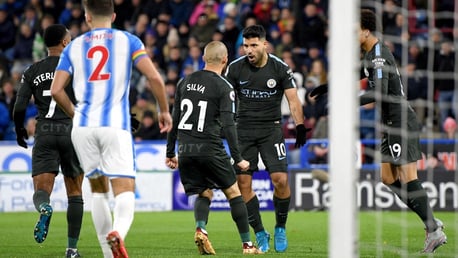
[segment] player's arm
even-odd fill
[[[177,90],[175,96],[175,101],[172,113],[172,121],[173,121],[171,130],[168,132],[167,137],[166,154],[166,158],[165,162],[168,167],[172,169],[174,169],[178,168],[178,160],[176,156],[175,149],[177,137],[177,131],[179,119],[181,114],[179,113],[181,112],[180,108],[181,98],[179,95],[178,88],[179,88],[182,81],[179,81],[177,85]]]
[[[159,119],[159,124],[161,129],[161,133],[168,132],[171,130],[172,124],[172,119],[170,115],[168,103],[165,89],[165,85],[163,80],[161,76],[157,70],[154,66],[150,58],[142,57],[136,64],[137,69],[144,75],[149,82],[150,87],[149,90],[151,90],[155,97],[158,102],[160,110]]]
[[[32,96],[31,88],[28,82],[25,73],[22,77],[19,89],[17,95],[13,110],[13,120],[15,124],[16,138],[18,145],[24,148],[27,148],[27,143],[24,141],[29,138],[27,132],[24,127],[24,123],[26,111],[27,106],[30,100],[31,94]]]
[[[61,70],[56,70],[54,78],[51,85],[51,94],[53,98],[62,110],[72,119],[74,115],[74,105],[66,93],[65,88],[69,83],[71,79],[70,75],[67,71]]]
[[[291,116],[295,122],[296,128],[296,138],[295,147],[298,148],[303,146],[306,142],[306,133],[312,129],[304,127],[304,117],[303,112],[302,105],[297,95],[297,88],[289,88],[285,89],[284,93],[287,99],[289,105]]]

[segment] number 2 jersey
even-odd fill
[[[128,32],[114,29],[100,28],[85,33],[76,38],[65,48],[60,57],[60,62],[55,70],[63,70],[73,75],[73,85],[77,104],[75,108],[75,115],[73,119],[73,127],[111,127],[130,131],[129,92],[132,65],[137,63],[142,58],[148,58],[143,44],[139,38]]]
[[[55,135],[70,135],[71,131],[72,121],[70,117],[61,110],[51,96],[50,89],[52,81],[54,77],[54,71],[59,60],[59,56],[49,56],[28,67],[23,74],[20,83],[20,87],[17,94],[17,99],[15,105],[15,111],[25,110],[32,95],[34,98],[34,103],[38,110],[36,133],[38,135],[50,134]],[[65,90],[70,99],[74,103],[76,103],[72,87],[68,86]]]
[[[180,80],[177,86],[173,111],[173,127],[171,132],[168,136],[167,151],[167,157],[175,157],[175,142],[178,138],[178,156],[204,156],[227,155],[221,137],[222,129],[225,134],[231,155],[237,164],[242,159],[237,146],[237,139],[234,120],[235,106],[235,93],[228,81],[218,74],[205,70],[201,70],[193,73]]]

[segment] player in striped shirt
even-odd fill
[[[113,0],[83,0],[86,21],[92,30],[74,39],[62,53],[51,88],[51,93],[56,101],[73,120],[72,140],[84,171],[90,182],[93,194],[92,205],[92,215],[99,241],[105,257],[128,257],[123,241],[133,221],[135,201],[134,191],[135,181],[134,147],[132,139],[129,106],[129,90],[132,64],[147,77],[160,108],[159,120],[161,132],[167,132],[171,130],[172,121],[166,97],[164,82],[146,52],[143,44],[139,38],[125,31],[110,29],[115,17]],[[73,85],[77,104],[73,105],[63,90],[73,75]],[[112,220],[108,201],[109,181],[113,190],[115,201]]]

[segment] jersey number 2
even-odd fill
[[[88,52],[87,53],[87,57],[88,59],[92,59],[94,58],[96,53],[100,54],[101,55],[99,63],[96,66],[94,70],[89,77],[90,82],[102,80],[108,80],[110,77],[110,73],[101,73],[101,72],[103,68],[106,64],[109,57],[109,52],[107,48],[103,46],[97,46],[90,48]]]

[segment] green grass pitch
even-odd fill
[[[360,257],[458,257],[458,242],[456,238],[458,227],[458,215],[451,212],[436,212],[436,216],[445,222],[448,244],[440,247],[434,255],[422,255],[419,251],[423,248],[424,235],[423,226],[420,220],[411,212],[359,212],[359,243],[358,248]],[[189,211],[173,212],[136,212],[133,224],[125,242],[130,257],[199,257],[193,240],[194,230],[193,213]],[[64,257],[66,242],[66,221],[64,212],[54,212],[48,236],[45,242],[38,244],[33,240],[33,229],[39,213],[27,212],[22,213],[0,213],[0,257]],[[272,250],[264,256],[289,257],[328,257],[328,212],[294,211],[289,214],[287,229],[289,244],[287,252],[283,253],[274,253],[272,239],[271,244]],[[228,211],[211,211],[208,226],[209,237],[219,257],[234,257],[241,256],[241,243],[234,224]],[[83,257],[102,257],[92,222],[90,213],[85,213],[79,244],[79,250]],[[271,232],[273,238],[274,216],[273,212],[263,212],[262,216],[266,229]]]

